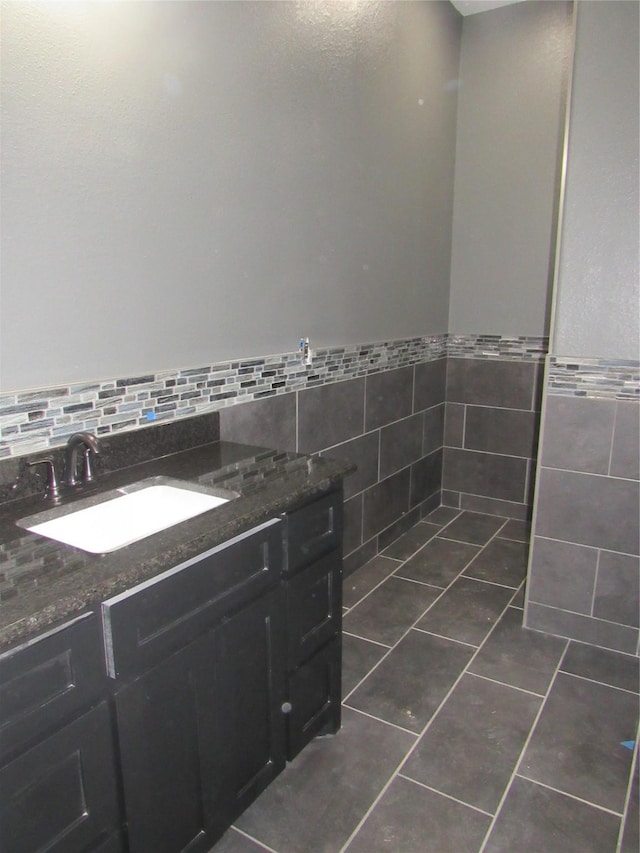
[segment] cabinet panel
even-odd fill
[[[293,572],[330,551],[341,547],[342,539],[342,491],[336,491],[286,516],[286,532],[285,571]]]
[[[341,639],[338,635],[334,640],[324,647],[289,676],[289,700],[292,707],[289,717],[287,759],[292,760],[312,738],[320,734],[337,732],[340,727],[341,717]]]
[[[223,760],[222,776],[225,785],[219,792],[219,801],[224,804],[224,824],[231,823],[255,798],[285,766],[286,721],[282,713],[286,684],[285,667],[284,607],[275,591],[229,619],[219,630],[218,654],[222,700],[219,704],[222,725],[219,730],[222,739],[219,752]]]
[[[112,677],[136,674],[146,667],[154,665],[193,640],[217,619],[275,584],[280,574],[282,549],[279,520],[273,520],[174,568],[103,603],[103,612],[108,673]]]
[[[102,641],[96,616],[88,613],[66,625],[0,656],[0,761],[16,755],[89,705],[100,696],[105,684],[105,676],[102,652]]]
[[[341,574],[341,556],[339,551],[334,551],[296,574],[287,581],[288,664],[290,669],[301,663],[327,642],[340,630],[341,620],[342,587]]]
[[[57,853],[78,853],[93,849],[116,850],[120,848],[118,832],[120,817],[118,808],[110,721],[106,702],[101,704],[65,727],[0,770],[0,837],[4,853],[34,853],[45,850]]]
[[[284,655],[283,625],[276,594],[267,594],[117,692],[116,701],[130,853],[173,853],[208,849],[227,827],[285,765],[285,723],[280,709],[284,696],[284,668],[278,666]]]

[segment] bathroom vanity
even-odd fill
[[[324,460],[263,451],[207,472],[204,450],[183,455],[182,469],[194,482],[222,484],[241,495],[236,500],[109,555],[88,555],[68,546],[44,540],[49,554],[72,561],[70,571],[23,594],[23,621],[0,624],[4,647],[0,657],[0,803],[2,849],[9,853],[38,850],[155,853],[209,850],[218,837],[316,734],[336,732],[340,725],[340,655],[342,543],[342,478],[350,466]],[[23,531],[17,549],[41,546],[42,538]],[[165,462],[152,473],[177,476],[179,461]],[[75,583],[75,595],[53,599]],[[127,572],[127,560],[139,563]],[[6,517],[0,529],[9,530]]]

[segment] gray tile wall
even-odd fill
[[[369,559],[422,516],[440,504],[446,368],[446,358],[246,403],[220,411],[221,435],[223,439],[268,445],[295,451],[331,455],[355,462],[359,470],[345,481],[345,571],[349,573]]]
[[[639,520],[640,514],[640,405],[623,399],[595,399],[588,397],[554,396],[550,394],[546,403],[536,501],[536,514],[530,559],[525,618],[527,627],[630,653],[638,653],[640,598]]]
[[[535,466],[539,416],[539,405],[542,365],[536,361],[507,360],[449,357],[447,370],[443,468],[443,504],[453,507],[503,515],[514,519],[527,519],[530,514]]]

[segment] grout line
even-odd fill
[[[505,583],[500,583],[483,578],[473,577],[475,576],[466,573],[466,569],[462,576],[466,579],[474,581],[479,583],[483,583],[500,588],[505,589],[512,590],[514,593],[518,591],[522,582],[522,581],[515,587]]]
[[[591,599],[590,610],[589,615],[593,618],[598,618],[594,612],[596,600],[596,592],[598,584],[598,578],[599,574],[601,557],[601,553],[600,549],[597,549],[595,570],[593,584]]]
[[[579,679],[590,683],[595,684],[619,691],[637,697],[638,693],[634,690],[631,690],[591,678],[575,673],[561,669],[559,674],[570,677]]]
[[[445,792],[439,790],[411,777],[399,772],[397,773],[397,777],[404,779],[423,788],[455,802],[482,814],[490,818],[492,817],[492,813],[459,799]]]
[[[379,646],[382,648],[391,649],[392,647],[387,644],[361,636],[352,632],[342,630],[342,634],[348,636]]]
[[[343,699],[342,706],[361,715],[395,729],[411,735],[417,739],[419,735],[416,731],[408,729],[404,727],[362,710],[347,704]]]
[[[544,698],[545,693],[540,693],[505,682],[481,674],[476,672],[469,671],[468,675],[502,686],[507,687],[540,699]]]
[[[601,811],[615,816],[621,819],[622,813],[593,802],[553,786],[530,777],[522,773],[516,773],[515,776],[531,783],[569,798],[573,800],[597,809]]]
[[[255,837],[244,831],[240,829],[234,824],[230,827],[236,832],[242,836],[250,840],[269,853],[279,853],[276,849],[269,846]]]
[[[639,745],[638,741],[640,736],[640,724],[636,731],[636,743],[625,799],[622,818],[620,824],[618,841],[616,847],[616,853],[623,853],[622,846],[626,822],[629,815],[629,811],[632,806],[631,801],[633,786],[639,758]]]
[[[552,677],[550,681],[535,718],[530,728],[519,755],[515,763],[513,771],[506,785],[501,798],[496,809],[494,816],[488,828],[478,853],[483,853],[510,790],[518,769],[524,757],[543,711],[552,688],[555,683],[560,667],[569,647],[569,642],[567,639],[565,648],[559,659]]]

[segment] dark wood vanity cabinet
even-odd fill
[[[251,530],[102,603],[102,614],[88,614],[48,635],[0,657],[0,850],[4,853],[34,853],[41,850],[77,853],[173,853],[206,851],[313,736],[340,728],[342,492],[337,490]]]
[[[114,696],[129,849],[131,853],[168,853],[206,850],[285,765],[285,745],[281,711],[285,685],[282,664],[285,640],[284,614],[279,589],[281,566],[281,524],[277,519],[104,604],[105,631],[110,645],[110,670],[117,676]]]
[[[110,714],[105,697],[105,678],[101,635],[95,614],[86,614],[47,634],[0,656],[0,849],[5,853],[32,853],[46,850],[61,853],[122,851],[121,818],[117,791],[115,754]]]

